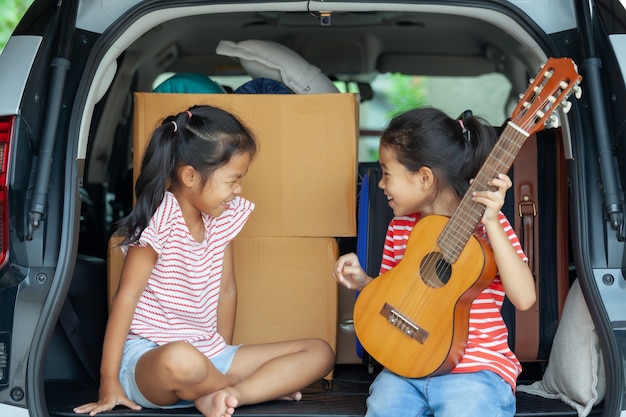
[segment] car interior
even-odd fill
[[[93,113],[91,125],[81,130],[87,150],[82,197],[79,255],[67,300],[49,346],[45,367],[46,395],[50,416],[72,415],[72,407],[96,399],[102,339],[107,315],[107,264],[110,238],[116,221],[127,214],[133,205],[133,106],[135,93],[150,92],[174,74],[203,74],[221,87],[226,94],[235,94],[238,88],[254,78],[273,78],[287,85],[295,94],[348,92],[356,94],[360,108],[360,127],[357,189],[359,216],[357,236],[337,238],[340,254],[360,249],[369,273],[376,276],[380,260],[381,238],[390,215],[377,187],[377,138],[391,115],[406,106],[429,105],[440,107],[454,118],[467,111],[485,118],[500,134],[531,80],[557,47],[563,52],[577,38],[573,31],[556,28],[550,37],[532,22],[522,22],[508,11],[476,9],[459,5],[424,8],[408,5],[361,11],[355,3],[350,11],[228,11],[226,6],[173,7],[164,12],[147,8],[124,17],[102,35],[82,30],[74,42],[94,42],[81,83],[92,85],[82,111]],[[510,339],[525,367],[517,384],[528,385],[541,381],[550,366],[558,324],[563,318],[568,291],[576,278],[569,247],[566,161],[573,153],[567,118],[559,111],[559,123],[534,134],[510,173],[515,183],[504,210],[521,231],[535,272],[540,296],[537,309],[524,316],[505,304],[503,312],[510,330]],[[308,388],[299,404],[280,402],[241,407],[235,415],[363,416],[368,386],[381,366],[359,347],[350,322],[355,293],[340,288],[337,324],[337,363],[333,377]],[[592,382],[580,381],[593,391],[571,401],[568,392],[553,392],[546,398],[529,392],[518,392],[517,416],[576,416],[578,407],[591,415],[601,415],[602,406],[596,373]],[[143,410],[132,415],[200,415],[194,409],[182,410]],[[298,76],[311,70],[312,90],[298,91]],[[106,415],[130,415],[131,411],[120,406]],[[513,189],[527,183],[530,200]],[[410,88],[423,93],[405,104]],[[231,51],[217,53],[229,41]],[[598,371],[597,345],[592,358]],[[567,364],[584,362],[574,358]]]

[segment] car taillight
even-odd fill
[[[8,237],[9,233],[8,220],[9,215],[8,210],[8,171],[9,147],[13,132],[15,116],[5,116],[0,118],[0,267],[4,265],[7,260],[8,254]]]

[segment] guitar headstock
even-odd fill
[[[520,95],[520,99],[512,114],[511,122],[529,134],[535,133],[543,128],[547,122],[555,120],[554,111],[561,105],[566,113],[572,107],[568,99],[573,92],[576,98],[580,98],[581,90],[579,85],[583,78],[578,74],[576,64],[570,58],[550,58],[543,66],[535,78],[530,80],[530,85],[524,94]]]

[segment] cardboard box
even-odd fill
[[[338,246],[335,238],[255,238],[237,237],[233,242],[234,259],[238,296],[234,343],[253,344],[303,338],[320,338],[326,340],[336,352],[337,326],[338,287],[331,274],[334,263],[338,255]],[[114,235],[109,241],[108,274],[109,305],[119,283],[124,257],[120,248],[116,246],[122,238]]]
[[[234,114],[253,131],[259,143],[259,152],[243,182],[243,196],[256,203],[256,208],[241,236],[271,237],[343,237],[356,235],[356,201],[358,121],[358,104],[354,94],[280,95],[215,94],[181,94],[137,93],[135,97],[134,166],[138,167],[151,134],[167,115],[177,114],[196,104],[208,104],[222,108]]]
[[[111,302],[119,284],[119,282],[124,261],[124,255],[121,249],[118,245],[123,241],[123,237],[114,235],[109,239],[107,259],[107,279],[108,301],[109,308],[111,306]]]
[[[337,328],[338,287],[332,276],[332,269],[338,254],[338,245],[334,238],[289,238],[237,237],[233,246],[238,293],[237,314],[233,343],[253,344],[303,338],[320,338],[326,340],[336,352]]]

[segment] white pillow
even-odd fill
[[[335,93],[339,92],[330,79],[323,74],[320,69],[310,64],[299,55],[290,49],[278,43],[261,40],[246,40],[239,43],[223,40],[217,45],[216,54],[238,58],[246,72],[253,78],[266,78],[282,82],[295,92],[300,94],[329,93]]]
[[[603,358],[599,346],[598,338],[577,278],[568,292],[561,319],[555,335],[547,366],[542,380],[535,382],[530,385],[518,385],[518,391],[540,396],[546,398],[559,399],[577,410],[579,417],[588,416],[593,406],[603,400],[606,390],[605,371]]]

